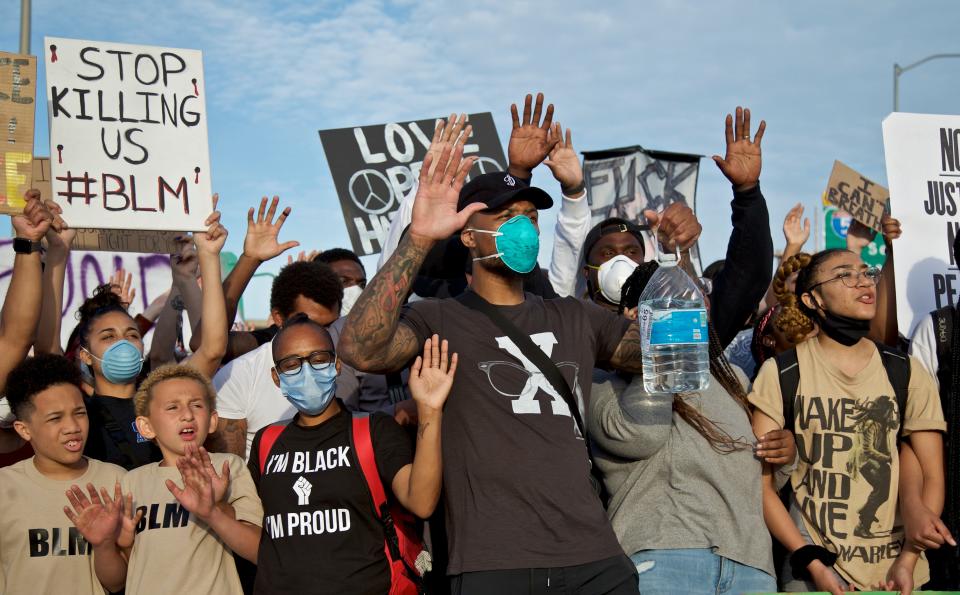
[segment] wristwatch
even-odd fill
[[[15,253],[20,254],[30,254],[36,252],[40,252],[42,245],[40,241],[34,241],[24,238],[16,237],[13,242],[13,248]]]

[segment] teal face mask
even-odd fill
[[[471,228],[467,230],[479,233],[487,233],[494,236],[497,253],[472,259],[474,262],[492,258],[500,258],[507,267],[516,273],[525,274],[531,272],[536,265],[539,249],[539,237],[537,229],[530,218],[524,215],[518,215],[502,223],[496,231],[483,230]]]

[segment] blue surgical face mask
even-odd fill
[[[539,249],[539,237],[537,229],[530,218],[524,215],[518,215],[502,223],[496,231],[483,230],[472,228],[467,230],[479,233],[487,233],[495,236],[495,243],[498,253],[473,259],[474,262],[487,259],[499,257],[506,266],[515,272],[522,274],[529,273],[536,266]]]
[[[306,362],[301,362],[301,367],[298,373],[294,375],[286,375],[278,372],[281,392],[297,410],[304,414],[314,416],[322,414],[331,403],[336,391],[336,380],[337,374],[336,365],[332,363],[320,370],[316,370]]]
[[[142,369],[143,361],[143,354],[137,346],[128,340],[124,339],[116,342],[109,346],[99,358],[94,355],[88,350],[84,348],[93,358],[99,360],[102,374],[107,381],[113,384],[127,384],[136,379]]]

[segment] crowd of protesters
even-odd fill
[[[133,293],[122,271],[85,300],[66,346],[60,342],[65,270],[75,232],[61,219],[59,207],[30,190],[23,213],[13,217],[15,258],[0,325],[0,593],[27,593],[579,594],[632,593],[724,594],[814,591],[960,589],[960,557],[953,535],[960,531],[960,448],[949,438],[960,412],[960,318],[951,306],[929,314],[910,341],[897,335],[892,267],[900,223],[888,215],[882,222],[887,258],[883,270],[866,265],[860,255],[872,232],[855,222],[844,249],[803,252],[811,230],[798,204],[783,221],[785,244],[777,267],[766,200],[760,188],[764,121],[753,131],[750,110],[738,107],[725,121],[725,153],[713,159],[731,185],[732,228],[725,257],[698,274],[690,253],[703,228],[691,208],[676,202],[637,221],[611,218],[592,226],[582,167],[570,135],[538,93],[513,108],[507,171],[469,176],[476,159],[462,155],[472,128],[463,115],[439,121],[416,185],[402,203],[373,276],[352,251],[330,246],[288,261],[271,285],[269,327],[235,330],[238,303],[259,266],[300,245],[279,237],[292,209],[275,197],[249,209],[242,255],[222,282],[220,253],[227,237],[215,199],[207,230],[179,240],[170,290],[141,316],[128,313]],[[705,300],[709,321],[709,385],[701,392],[668,394],[645,391],[637,307],[657,267],[656,249],[675,254]],[[538,214],[560,203],[550,267],[541,268]],[[542,163],[561,186],[557,199],[530,183]],[[183,345],[182,311],[194,332]]]

